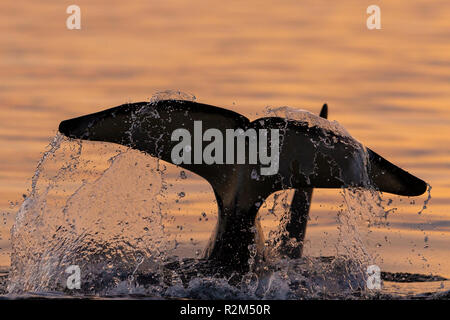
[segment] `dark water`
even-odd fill
[[[92,299],[105,298],[112,299],[116,298],[139,299],[262,299],[390,299],[445,300],[450,299],[450,291],[442,289],[449,285],[450,281],[438,276],[429,276],[417,274],[393,273],[382,272],[383,289],[378,291],[355,291],[342,293],[318,292],[314,295],[308,295],[305,291],[305,287],[300,291],[298,282],[290,282],[290,294],[284,295],[271,294],[267,292],[258,292],[251,294],[243,292],[242,287],[234,283],[235,288],[226,281],[206,279],[193,281],[187,277],[181,285],[171,287],[167,286],[163,292],[160,288],[159,292],[152,292],[151,284],[158,278],[147,275],[142,275],[137,277],[136,281],[140,283],[132,293],[118,291],[99,295],[91,292],[76,291],[68,292],[36,292],[24,294],[8,294],[7,288],[8,282],[8,271],[0,273],[0,299],[12,299],[33,298],[46,299],[75,298]],[[198,266],[195,273],[198,273]]]

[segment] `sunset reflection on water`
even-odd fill
[[[228,108],[254,119],[268,106],[289,106],[317,113],[324,102],[330,105],[329,118],[342,124],[354,137],[399,166],[428,182],[432,187],[432,200],[419,216],[426,195],[415,199],[402,199],[386,194],[385,199],[392,198],[398,210],[389,216],[390,228],[373,231],[383,244],[377,251],[383,258],[382,267],[390,271],[433,273],[450,277],[450,112],[450,2],[400,1],[381,3],[382,29],[369,31],[366,26],[366,7],[373,3],[365,1],[348,1],[331,3],[327,1],[238,1],[96,1],[78,0],[82,12],[82,30],[68,31],[65,25],[67,1],[49,1],[41,3],[1,2],[0,7],[2,13],[0,47],[0,210],[0,266],[9,265],[9,231],[19,206],[27,191],[38,160],[55,133],[61,120],[129,102],[149,100],[155,92],[172,89],[195,94],[197,101]],[[307,255],[332,254],[336,230],[335,217],[340,198],[338,190],[316,190],[307,235]],[[185,211],[184,221],[205,242],[215,222],[212,192],[209,196],[198,196]],[[199,214],[205,210],[212,213],[208,222],[198,223]],[[195,190],[207,190],[206,182],[199,181]],[[271,222],[265,221],[266,228],[270,228]]]

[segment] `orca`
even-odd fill
[[[303,247],[307,224],[309,217],[309,212],[312,199],[313,188],[297,188],[294,192],[290,207],[289,214],[285,228],[287,233],[281,236],[280,253],[283,255],[293,259],[302,257]],[[323,104],[319,117],[326,119],[328,118],[328,104]],[[290,241],[295,240],[293,243]]]
[[[185,100],[160,100],[158,101],[130,103],[98,112],[63,121],[59,124],[59,132],[69,138],[116,143],[135,149],[162,160],[173,163],[171,155],[173,149],[179,142],[170,138],[176,129],[184,129],[194,134],[194,122],[201,121],[204,130],[212,129],[219,130],[225,137],[226,129],[275,129],[279,131],[279,166],[276,174],[268,175],[258,174],[262,164],[245,161],[241,163],[182,163],[176,164],[206,179],[213,188],[218,207],[218,221],[204,254],[204,258],[237,272],[247,272],[250,258],[264,259],[264,238],[257,218],[258,210],[267,198],[276,191],[295,189],[290,212],[290,219],[286,227],[287,232],[286,243],[292,238],[298,242],[298,247],[285,249],[284,255],[295,258],[301,256],[313,188],[375,188],[380,191],[405,196],[419,196],[428,189],[425,182],[391,163],[373,151],[365,147],[345,132],[335,129],[332,122],[326,120],[329,108],[325,104],[319,116],[309,115],[315,121],[311,122],[280,117],[264,117],[252,121],[240,114],[227,109]]]

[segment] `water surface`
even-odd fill
[[[385,200],[393,199],[392,207],[398,209],[388,216],[389,226],[373,230],[372,236],[382,269],[394,272],[432,273],[450,277],[450,198],[450,56],[450,4],[446,1],[398,1],[381,4],[382,30],[369,31],[365,26],[366,8],[371,2],[350,0],[333,3],[326,1],[252,1],[126,1],[80,1],[76,2],[82,9],[82,31],[68,31],[65,26],[67,2],[48,1],[43,3],[1,2],[0,27],[0,151],[0,266],[9,266],[10,239],[9,232],[20,204],[31,189],[31,178],[42,153],[54,135],[60,120],[129,102],[148,100],[155,92],[170,89],[191,93],[201,102],[229,108],[253,119],[259,116],[266,106],[288,106],[318,112],[325,101],[330,105],[330,119],[339,121],[355,138],[393,162],[425,180],[432,186],[432,199],[420,215],[426,195],[415,199],[402,199],[386,194]],[[332,254],[337,237],[336,216],[341,200],[338,190],[316,190],[311,211],[312,217],[307,234],[306,254],[314,256]],[[196,232],[200,248],[214,225],[214,206],[206,184],[200,180],[189,196],[197,199],[189,210],[183,209],[182,224],[192,226],[184,230],[186,239],[190,237],[187,231]],[[211,218],[207,221],[198,221],[204,210]],[[275,221],[265,223],[267,231]]]

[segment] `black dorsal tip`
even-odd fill
[[[328,115],[328,105],[325,103],[322,107],[322,108],[320,112],[320,117],[327,119]]]

